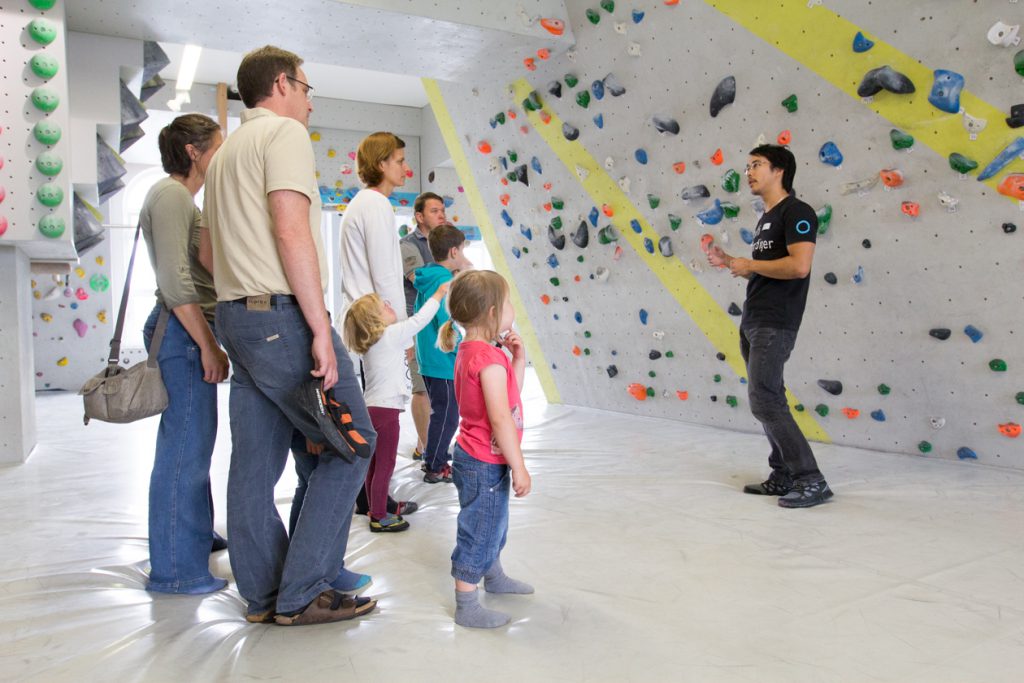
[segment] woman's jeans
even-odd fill
[[[493,464],[474,459],[456,442],[452,466],[453,480],[458,493],[460,508],[457,520],[457,542],[452,557],[452,577],[471,584],[477,584],[498,558],[506,542],[509,517],[510,468],[506,465]]]
[[[168,407],[161,416],[149,492],[149,542],[151,569],[147,590],[161,592],[191,592],[217,581],[208,570],[213,536],[213,516],[209,472],[217,429],[217,386],[203,381],[204,372],[199,348],[174,314],[170,313],[158,357],[162,377],[168,393]],[[157,304],[144,326],[144,341],[148,350],[162,305]]]

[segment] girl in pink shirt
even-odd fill
[[[497,272],[476,270],[463,272],[454,279],[447,297],[451,319],[440,328],[437,346],[449,353],[457,343],[453,321],[466,330],[455,359],[454,386],[461,420],[451,468],[460,503],[456,546],[452,556],[452,575],[455,580],[456,601],[455,622],[466,627],[493,628],[509,623],[509,615],[482,607],[478,600],[477,586],[483,578],[485,591],[493,593],[533,594],[532,586],[506,576],[499,558],[506,541],[510,484],[518,498],[528,495],[532,483],[520,447],[523,425],[521,392],[526,360],[522,339],[512,329],[514,314],[507,283]],[[508,356],[495,343],[511,351],[511,363]]]

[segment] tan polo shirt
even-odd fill
[[[327,291],[328,275],[321,234],[321,202],[316,180],[314,154],[307,130],[300,122],[262,108],[253,108],[242,112],[242,123],[238,130],[231,134],[215,155],[207,171],[203,216],[203,223],[210,231],[214,263],[214,276],[218,301],[228,301],[259,294],[292,294],[275,241],[274,227],[269,208],[268,193],[278,190],[292,190],[310,197],[309,223],[318,258],[322,289]]]

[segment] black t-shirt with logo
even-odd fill
[[[742,321],[742,325],[770,327],[797,331],[800,325],[804,311],[809,287],[809,276],[801,279],[777,279],[755,274],[749,280]],[[756,228],[752,251],[752,260],[775,260],[789,256],[788,245],[799,242],[816,242],[818,223],[815,211],[807,204],[790,194],[762,216]]]

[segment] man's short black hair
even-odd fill
[[[794,155],[787,147],[777,145],[765,144],[754,148],[748,153],[752,156],[759,156],[765,158],[774,169],[779,169],[783,170],[782,181],[782,187],[789,194],[793,194],[793,181],[796,169],[796,163]]]

